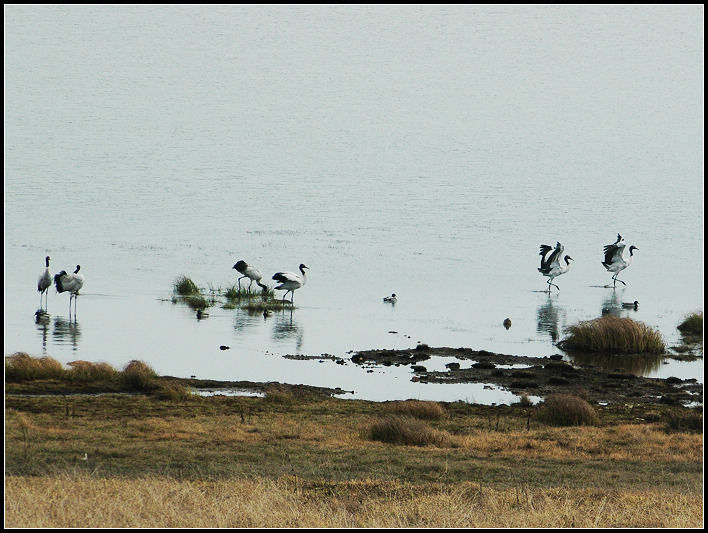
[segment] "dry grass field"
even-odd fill
[[[594,416],[582,425],[555,425],[542,405],[484,406],[463,403],[407,402],[380,403],[337,399],[290,387],[273,387],[265,397],[170,395],[152,393],[89,395],[20,395],[16,389],[5,395],[5,527],[588,527],[703,527],[703,457],[702,412],[675,406],[616,405],[591,407]]]

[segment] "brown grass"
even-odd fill
[[[472,482],[452,487],[434,483],[421,487],[402,482],[367,480],[338,483],[310,483],[289,475],[275,481],[257,477],[232,480],[190,481],[149,477],[139,481],[121,478],[106,479],[93,475],[89,469],[39,478],[8,476],[6,480],[5,527],[158,528],[326,528],[407,528],[418,527],[469,528],[607,528],[626,527],[643,528],[666,527],[671,528],[702,527],[702,495],[697,492],[667,494],[659,489],[621,491],[598,488],[564,488],[540,489],[522,485],[506,489],[496,489]]]
[[[445,416],[445,411],[440,403],[431,401],[409,400],[399,401],[388,402],[383,404],[384,410],[393,414],[404,415],[420,419],[435,420],[439,419]]]
[[[438,404],[444,414],[415,419],[409,412],[427,413],[420,404],[404,402],[387,404],[322,397],[303,389],[273,386],[265,398],[163,394],[108,394],[97,396],[9,395],[5,396],[5,499],[6,527],[591,527],[701,527],[703,510],[703,437],[696,424],[701,412],[670,405],[594,406],[598,423],[587,426],[557,426],[543,423],[535,416],[542,406],[480,406],[459,402]],[[400,441],[372,440],[366,429],[375,423],[393,420],[414,437]],[[154,377],[159,388],[173,381]]]
[[[553,394],[545,399],[538,412],[537,417],[540,421],[550,425],[561,426],[594,425],[600,421],[594,408],[584,399],[574,395],[568,394]]]
[[[417,446],[436,445],[443,445],[448,442],[445,434],[432,428],[424,421],[405,415],[388,415],[379,420],[372,422],[365,431],[365,435],[371,440],[395,444],[400,444]]]
[[[665,344],[660,333],[643,323],[635,321],[630,318],[617,317],[612,315],[605,315],[597,319],[581,322],[566,329],[567,337],[557,344],[564,349],[621,354],[661,354],[665,352]]]

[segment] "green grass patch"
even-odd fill
[[[676,327],[681,333],[691,335],[703,335],[703,312],[699,311],[691,314],[685,318],[683,322]]]
[[[191,295],[200,293],[199,289],[192,279],[186,276],[182,275],[175,279],[173,286],[173,290],[176,294],[183,295]]]
[[[568,336],[557,344],[564,350],[582,350],[618,354],[663,354],[666,348],[664,341],[660,333],[643,323],[627,318],[606,315],[597,319],[581,322],[566,329]]]

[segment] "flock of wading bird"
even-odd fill
[[[40,309],[35,313],[38,320],[49,317],[46,306],[49,287],[54,283],[57,293],[69,292],[70,296],[69,305],[69,315],[71,318],[72,300],[74,304],[74,316],[76,312],[76,300],[84,282],[84,277],[80,272],[80,264],[72,274],[63,270],[55,276],[51,274],[49,265],[50,257],[46,256],[45,261],[46,266],[38,281],[37,289],[40,294]],[[563,254],[565,247],[558,241],[555,248],[545,244],[540,246],[541,266],[537,270],[547,278],[547,292],[551,292],[551,286],[561,289],[552,280],[569,271],[572,257]],[[625,259],[623,254],[627,244],[619,233],[615,243],[604,246],[604,259],[601,264],[612,274],[612,287],[615,288],[617,282],[627,284],[618,278],[619,273],[629,267],[634,257],[634,251],[639,249],[635,246],[628,246],[629,257]],[[306,270],[307,266],[299,264],[299,272],[277,272],[271,278],[279,283],[273,289],[284,290],[283,301],[291,294],[290,302],[293,303],[294,291],[304,286],[307,280]],[[233,267],[242,275],[237,280],[240,291],[242,278],[250,279],[249,290],[254,282],[265,291],[269,290],[267,286],[261,282],[263,275],[259,269],[240,259]],[[395,294],[382,298],[386,302],[395,303],[397,299]],[[622,306],[638,308],[637,301]],[[41,307],[43,295],[45,300],[45,306]]]

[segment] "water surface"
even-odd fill
[[[79,358],[121,366],[133,359],[142,359],[162,374],[232,380],[276,381],[338,387],[375,400],[407,398],[508,402],[514,395],[481,387],[413,383],[410,368],[364,369],[347,361],[353,350],[415,347],[418,342],[526,355],[551,355],[566,326],[599,316],[605,308],[658,328],[671,347],[681,342],[675,325],[703,305],[703,6],[12,6],[5,9],[5,353],[47,354],[65,363]],[[269,317],[216,307],[200,322],[189,308],[171,303],[172,282],[186,274],[202,287],[225,288],[237,281],[232,265],[241,258],[259,267],[268,279],[277,271],[309,266],[307,286],[295,292],[295,309]],[[50,322],[35,325],[36,283],[48,254],[54,272],[80,264],[86,277],[75,320],[69,321],[67,295],[49,294]],[[609,275],[601,265],[603,245],[614,242],[618,232],[640,249],[632,266],[620,276],[628,285],[608,290]],[[561,241],[575,261],[550,295],[539,272],[539,245]],[[640,374],[703,378],[702,359],[696,363],[660,362]],[[293,361],[291,354],[329,355],[346,360]],[[638,311],[621,309],[621,302],[640,301]],[[395,291],[395,307],[381,300]]]

